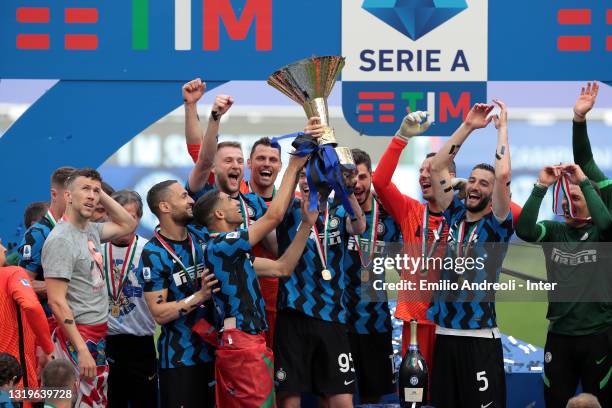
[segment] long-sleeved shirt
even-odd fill
[[[577,122],[573,121],[573,135],[572,140],[574,160],[577,165],[579,165],[587,177],[591,180],[597,183],[601,191],[601,198],[608,209],[612,210],[612,180],[607,178],[597,165],[594,159],[588,135],[587,126],[587,122]]]
[[[415,199],[401,193],[397,187],[391,180],[402,152],[407,143],[400,138],[394,136],[382,157],[373,175],[373,185],[384,208],[400,226],[404,242],[404,252],[411,256],[421,256],[422,237],[424,214],[428,206]],[[405,321],[413,319],[425,320],[427,310],[430,302],[428,298],[431,294],[422,293],[415,291],[400,291],[398,295],[398,303],[396,311],[396,317]],[[427,245],[430,249],[435,239],[434,231],[438,230],[444,218],[442,213],[428,212],[427,223]],[[414,280],[420,275],[402,271],[401,278],[407,280]],[[448,227],[444,224],[438,242],[445,243]],[[434,256],[444,256],[444,244],[440,244]],[[429,280],[433,282],[437,280],[437,276],[430,276]],[[429,271],[433,275],[439,271]]]
[[[19,351],[20,333],[23,337],[24,352],[26,363],[28,388],[36,388],[38,385],[36,367],[37,369],[36,346],[40,346],[45,353],[50,354],[53,350],[47,319],[40,303],[32,287],[30,278],[24,268],[13,266],[0,267],[0,322],[0,352],[6,352],[13,355],[19,360],[20,356]],[[18,329],[17,304],[19,306],[23,329],[21,334]],[[23,378],[19,385],[24,385]]]
[[[549,221],[537,222],[538,212],[547,189],[536,185],[523,208],[517,229],[517,235],[525,241],[541,243],[545,256],[548,280],[558,286],[548,294],[549,300],[547,318],[550,322],[549,332],[566,335],[586,335],[598,333],[609,328],[612,323],[612,304],[609,300],[612,295],[612,290],[609,275],[610,253],[601,242],[609,240],[612,235],[612,218],[603,202],[587,179],[580,184],[593,221],[580,228],[575,228],[561,222]]]

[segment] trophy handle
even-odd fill
[[[327,100],[324,98],[320,97],[307,101],[303,106],[306,114],[309,119],[315,116],[319,117],[323,126],[325,127],[325,132],[319,140],[319,145],[327,144],[331,144],[335,147],[337,143],[334,132],[334,129],[329,126],[329,116]]]

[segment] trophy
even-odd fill
[[[330,127],[327,99],[344,65],[344,57],[338,56],[323,56],[307,58],[288,65],[277,71],[268,78],[268,84],[275,88],[302,106],[309,119],[315,116],[319,117],[325,129],[323,136],[319,139],[319,145],[329,144],[334,147],[340,163],[345,168],[354,168],[354,161],[350,149],[346,147],[338,147],[333,128]]]

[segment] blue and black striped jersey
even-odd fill
[[[446,256],[456,259],[458,245],[467,245],[469,252],[464,251],[462,255],[475,259],[480,258],[484,267],[480,268],[476,262],[474,268],[466,268],[462,274],[458,274],[455,270],[445,268],[441,271],[440,280],[459,284],[459,290],[440,290],[434,292],[431,305],[428,311],[428,317],[441,327],[453,329],[479,329],[497,327],[494,296],[493,291],[475,290],[461,290],[462,283],[498,282],[503,261],[508,247],[508,243],[513,233],[512,216],[511,210],[502,222],[498,221],[494,214],[490,212],[478,221],[471,223],[465,222],[462,243],[458,238],[462,222],[466,221],[466,208],[464,203],[455,196],[452,202],[444,213],[445,219],[449,226]],[[470,236],[474,237],[472,242],[468,242]]]
[[[218,280],[220,285],[220,291],[214,294],[213,298],[222,315],[220,321],[233,316],[236,320],[236,326],[239,330],[252,334],[257,334],[267,329],[264,300],[262,296],[257,276],[252,263],[254,259],[251,254],[251,248],[247,229],[242,229],[237,231],[222,233],[210,239],[205,248],[205,258],[206,266],[215,276]]]
[[[385,332],[392,330],[389,310],[385,291],[376,291],[373,287],[374,280],[384,280],[384,273],[380,275],[373,273],[373,260],[368,264],[368,256],[371,252],[370,244],[374,214],[366,211],[366,231],[359,236],[360,247],[356,246],[354,235],[349,236],[344,259],[344,266],[347,283],[343,298],[347,311],[347,320],[349,329],[361,334]],[[376,243],[373,257],[385,257],[389,250],[389,243],[400,243],[402,239],[400,227],[379,203],[378,208],[378,223],[376,227]],[[362,262],[368,266],[362,266]]]
[[[196,255],[196,263],[192,258],[190,240],[179,242],[164,238],[187,269],[188,278],[181,267],[161,244],[157,238],[154,237],[144,246],[137,275],[144,292],[154,292],[167,289],[166,302],[180,301],[190,296],[201,287],[202,277],[204,269],[204,251],[205,241],[197,235],[190,232]],[[212,302],[207,302],[205,307],[199,307],[195,310],[180,316],[176,319],[161,326],[161,333],[158,339],[158,348],[160,368],[170,368],[199,365],[213,360],[214,352],[212,348],[202,340],[200,336],[191,330],[193,325],[203,318],[214,324],[215,312]]]
[[[324,268],[317,249],[314,230],[310,235],[303,253],[291,277],[287,278],[279,278],[279,288],[277,304],[278,310],[289,308],[297,310],[309,316],[323,320],[346,323],[346,312],[342,302],[342,296],[346,283],[343,264],[344,252],[344,247],[347,243],[346,222],[346,212],[341,205],[333,206],[330,201],[329,206],[328,236],[327,249],[327,264]],[[300,200],[295,199],[290,205],[283,221],[276,230],[279,252],[279,256],[283,254],[294,239],[301,220]],[[316,223],[320,241],[324,241],[324,213],[321,212]],[[331,279],[325,280],[322,273],[325,268],[330,272]]]

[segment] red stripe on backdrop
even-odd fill
[[[361,99],[393,99],[395,94],[393,93],[395,92],[359,92],[358,94],[358,98]]]
[[[17,36],[16,45],[18,49],[35,49],[42,50],[50,48],[50,36],[47,34],[18,34]]]
[[[65,49],[70,50],[94,50],[98,48],[98,39],[97,35],[85,34],[66,34],[65,37]]]
[[[557,46],[560,51],[591,51],[591,36],[558,36]]]
[[[395,108],[395,104],[380,104],[379,107],[380,110],[383,111],[393,111]]]
[[[358,110],[361,111],[369,111],[373,110],[373,104],[369,103],[367,104],[359,104],[358,106]]]
[[[368,123],[373,122],[374,118],[373,115],[358,115],[358,122],[365,123],[363,122]]]
[[[50,13],[49,8],[35,8],[21,7],[16,9],[16,18],[17,22],[22,23],[48,23],[50,20]]]
[[[393,115],[380,115],[379,117],[379,121],[383,123],[390,123],[395,121],[395,116]]]
[[[568,24],[574,25],[577,24],[591,24],[591,14],[592,14],[590,9],[563,9],[558,11],[558,23],[563,25]]]
[[[98,10],[95,8],[66,8],[64,15],[65,19],[65,23],[98,23]]]

